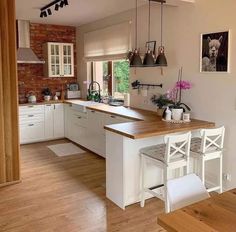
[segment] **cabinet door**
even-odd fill
[[[49,77],[60,77],[62,75],[61,72],[61,44],[59,43],[48,43],[48,61]]]
[[[65,134],[64,125],[64,104],[55,104],[54,106],[53,115],[54,121],[53,125],[54,129],[54,138],[63,138]]]
[[[64,123],[65,127],[65,137],[71,140],[72,140],[72,136],[71,132],[73,127],[72,124],[72,119],[71,121],[72,115],[72,105],[70,104],[65,104],[64,108],[65,110],[65,125]]]
[[[62,64],[61,71],[63,76],[67,77],[71,77],[74,76],[74,57],[73,44],[64,44],[60,45],[62,46]]]
[[[89,149],[102,156],[105,157],[105,137],[104,130],[105,118],[105,114],[95,111],[91,110],[88,110],[88,139],[89,137],[88,144],[88,149]]]
[[[54,105],[52,104],[49,104],[45,105],[45,139],[53,139],[54,137],[54,111],[53,113],[54,109]]]

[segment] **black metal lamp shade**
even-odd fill
[[[131,59],[130,63],[130,67],[138,67],[142,66],[142,60],[139,54],[139,52],[136,48],[134,51],[134,53]]]
[[[167,66],[167,60],[165,56],[164,49],[164,48],[162,45],[160,48],[159,46],[158,56],[156,60],[156,66],[160,66],[162,67]]]
[[[149,48],[146,53],[144,58],[143,65],[147,67],[154,66],[155,66],[155,62],[154,58],[153,53]]]

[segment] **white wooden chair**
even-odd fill
[[[189,173],[189,160],[190,150],[191,134],[189,131],[188,133],[173,135],[168,135],[164,137],[164,144],[148,147],[144,148],[140,150],[141,160],[141,207],[144,207],[145,201],[145,193],[147,192],[158,198],[162,199],[165,203],[165,208],[166,212],[169,212],[169,205],[167,196],[166,191],[166,184],[169,177],[169,171],[174,170],[184,169],[185,176]],[[155,186],[150,188],[147,188],[145,183],[147,167],[149,162],[156,165],[158,168],[162,169],[163,173],[163,184],[159,186]],[[159,195],[155,190],[161,188],[164,187],[164,191],[161,191]]]
[[[193,138],[191,142],[191,156],[196,159],[197,159],[197,170],[195,171],[200,177],[204,185],[205,185],[205,162],[211,160],[215,159],[219,159],[219,170],[215,170],[219,172],[219,185],[211,188],[207,189],[208,192],[217,191],[218,189],[219,193],[222,193],[222,165],[223,151],[224,139],[225,129],[222,125],[222,127],[213,129],[204,129],[200,131],[201,138]]]
[[[190,174],[185,176],[167,181],[167,196],[169,201],[170,211],[173,211],[181,208],[195,203],[202,200],[209,198],[210,196],[202,182],[199,177],[194,174]]]

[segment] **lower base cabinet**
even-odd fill
[[[20,106],[19,112],[20,134],[20,143],[23,144],[45,141],[53,139],[63,138],[65,137],[64,128],[64,104],[47,104],[45,105],[34,105]]]
[[[71,104],[47,104],[41,105],[20,106],[20,140],[21,144],[44,141],[55,139],[63,138],[65,137],[74,142],[90,150],[103,157],[106,157],[106,140],[104,126],[107,125],[120,123],[131,122],[132,120],[117,116],[88,109],[86,112],[79,110]]]

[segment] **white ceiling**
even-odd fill
[[[66,25],[77,26],[83,25],[106,17],[135,8],[135,0],[68,0],[69,5],[55,12],[52,7],[52,15],[45,18],[40,18],[40,8],[48,4],[54,0],[16,0],[16,15],[17,19],[29,20],[32,22],[48,24]],[[170,5],[174,4],[179,1],[194,2],[194,0],[166,0]],[[139,5],[146,4],[148,0],[138,0]]]
[[[29,20],[33,22],[49,24],[68,25],[77,26],[89,23],[121,12],[131,9],[135,7],[135,0],[69,0],[69,5],[56,11],[52,10],[52,15],[45,18],[40,18],[40,8],[53,1],[51,0],[16,0],[16,15],[17,19]]]

